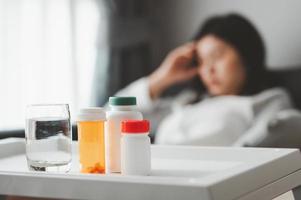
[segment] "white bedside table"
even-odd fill
[[[25,145],[23,139],[8,139],[0,141],[0,194],[35,197],[77,199],[111,199],[134,200],[138,199],[151,200],[155,199],[190,200],[231,200],[235,199],[244,200],[261,200],[274,198],[301,185],[301,155],[297,149],[236,148],[212,147],[170,146],[152,146],[152,175],[143,177],[135,176],[123,176],[119,174],[105,175],[94,175],[80,174],[77,151],[77,143],[73,143],[73,160],[71,173],[63,174],[38,173],[28,171],[25,156]],[[296,199],[301,199],[298,189],[293,192]]]

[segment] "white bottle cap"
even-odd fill
[[[77,117],[77,121],[93,121],[102,120],[106,120],[106,116],[104,108],[100,107],[91,107],[87,108],[84,108],[80,109],[80,111]]]

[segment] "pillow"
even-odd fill
[[[297,110],[293,109],[289,109],[285,110],[281,110],[275,115],[266,123],[262,123],[262,125],[257,127],[255,130],[253,129],[251,134],[248,134],[252,137],[247,137],[242,141],[240,142],[240,146],[264,147],[287,148],[301,148],[301,112]]]
[[[267,137],[263,140],[259,146],[273,147],[292,148],[301,148],[301,112],[297,110],[293,109],[288,109],[290,110],[283,110],[276,114],[276,116],[270,120],[267,127],[268,133]]]

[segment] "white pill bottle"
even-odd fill
[[[106,114],[106,118],[107,118],[105,135],[106,147],[106,173],[121,173],[121,149],[120,145],[121,133],[121,122],[125,120],[142,120],[143,118],[142,114],[138,111],[136,97],[109,97],[109,104],[110,110]]]
[[[151,170],[151,160],[150,139],[148,135],[150,127],[148,120],[128,120],[122,122],[122,127],[121,150],[121,173],[124,175],[138,175],[145,176],[150,174]]]

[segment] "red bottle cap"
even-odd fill
[[[149,132],[150,128],[150,124],[148,120],[124,120],[126,121],[122,121],[121,125],[121,129],[123,133],[128,134],[132,134],[130,133],[136,134]]]

